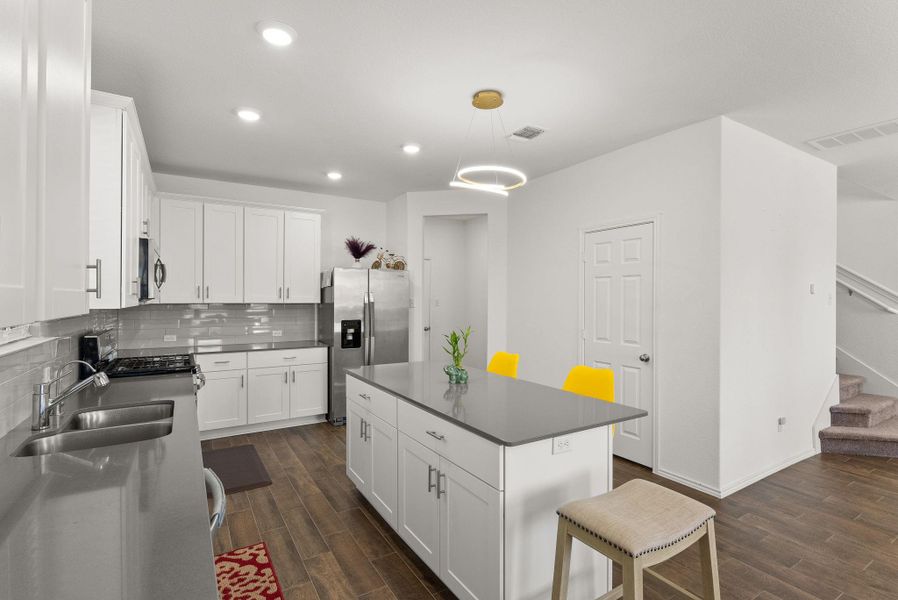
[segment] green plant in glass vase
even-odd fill
[[[468,350],[468,339],[472,332],[470,325],[466,329],[458,331],[453,330],[448,334],[443,334],[448,346],[443,346],[443,350],[452,357],[452,364],[444,367],[444,372],[448,375],[450,384],[463,384],[468,382],[468,373],[463,367],[462,361]]]

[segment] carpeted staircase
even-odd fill
[[[840,403],[830,408],[832,426],[819,431],[822,452],[868,456],[898,457],[898,418],[896,410],[898,398],[863,393],[864,378],[856,375],[840,375]]]

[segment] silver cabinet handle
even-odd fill
[[[245,376],[243,375],[241,375],[241,388],[245,387],[244,380]]]
[[[213,500],[213,513],[210,519],[210,532],[214,532],[221,527],[225,517],[227,504],[227,499],[225,493],[225,489],[221,481],[212,469],[204,468],[204,477],[207,490],[211,492]]]
[[[200,299],[201,299],[201,286],[199,285],[198,284],[196,290],[197,298]]]
[[[209,299],[210,295],[210,288],[207,284],[206,289],[206,299]]]
[[[365,424],[365,440],[366,442],[370,440],[371,439],[370,430],[370,425],[371,425],[366,419]]]
[[[284,383],[287,384],[288,382],[288,374],[286,371],[284,374]]]
[[[360,419],[360,430],[359,437],[364,440],[364,423],[365,423],[364,419]]]
[[[440,434],[435,431],[427,430],[426,433],[432,437],[438,440],[444,440],[445,438],[444,434]]]
[[[225,360],[221,361],[214,361],[214,364],[228,364],[232,361],[228,360]]]
[[[286,298],[289,299],[290,297],[290,289],[289,285],[286,289]]]
[[[93,288],[89,288],[85,290],[88,293],[96,293],[96,299],[101,299],[102,295],[102,259],[97,258],[94,265],[86,265],[86,268],[95,270],[96,274],[96,286]]]
[[[296,372],[294,369],[291,373],[292,377],[292,381],[294,384],[296,380],[295,376]]]
[[[437,469],[437,474],[436,493],[438,499],[447,493],[445,487],[440,485],[441,480],[444,480],[446,476],[445,474],[438,470]]]
[[[438,470],[428,464],[428,494],[437,486],[433,483],[432,476]]]
[[[282,292],[283,288],[281,287],[279,287],[278,290],[278,299],[281,299],[282,297]]]
[[[289,356],[291,357],[285,357],[282,359],[287,360],[294,360],[298,357],[294,356]]]

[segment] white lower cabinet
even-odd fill
[[[357,487],[381,515],[392,527],[396,528],[397,502],[397,442],[398,432],[394,427],[354,402],[350,402],[347,407],[346,439],[347,443],[347,474]]]
[[[246,370],[241,370],[211,372],[205,374],[206,385],[197,393],[197,406],[199,427],[200,431],[247,425],[247,401]]]
[[[436,480],[439,468],[439,455],[400,432],[399,441],[399,469],[398,486],[399,496],[397,522],[397,529],[400,536],[434,572],[439,573],[440,501],[436,495]]]
[[[310,364],[290,367],[290,418],[319,415],[327,412],[327,364]]]
[[[249,408],[248,423],[252,424],[285,419],[289,418],[289,367],[268,367],[248,370],[249,387],[248,404]]]

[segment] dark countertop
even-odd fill
[[[259,351],[272,350],[283,350],[313,348],[327,348],[331,345],[317,341],[309,340],[307,341],[260,342],[237,344],[202,345],[180,346],[153,348],[131,349],[121,349],[117,351],[117,356],[126,358],[130,357],[161,356],[177,354],[204,354]]]
[[[468,368],[469,380],[467,386],[449,386],[442,363],[414,362],[369,366],[346,370],[346,374],[360,379],[496,443],[507,446],[513,446],[647,416],[646,411],[577,395],[554,388],[534,383],[491,374],[481,370]]]
[[[161,376],[114,379],[108,387],[100,390],[89,388],[65,400],[63,422],[79,409],[132,404],[160,400],[174,400],[173,430],[168,436],[145,441],[35,457],[9,456],[32,433],[28,419],[0,439],[0,596],[6,600],[43,600],[54,598],[73,600],[218,600],[217,591],[192,376],[188,375]]]

